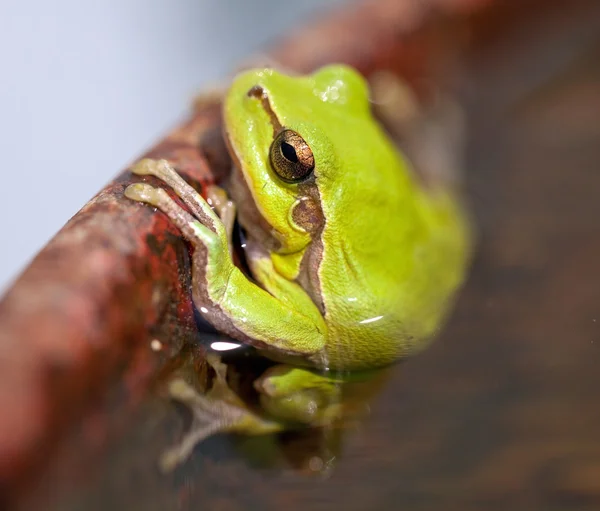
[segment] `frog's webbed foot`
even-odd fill
[[[138,175],[153,175],[169,186],[182,200],[190,210],[193,216],[206,226],[218,234],[222,223],[211,207],[194,188],[185,181],[165,159],[155,160],[146,158],[141,160],[131,167],[131,172]],[[128,187],[125,191],[125,195],[130,199],[148,203],[163,210],[175,221],[171,214],[173,208],[162,208],[168,201],[168,195],[144,183],[136,183]],[[174,202],[175,209],[180,209]]]
[[[226,240],[231,254],[232,248],[232,235],[236,212],[235,204],[229,199],[225,191],[217,185],[212,185],[207,188],[207,201],[180,176],[166,160],[143,159],[134,165],[131,170],[134,174],[155,176],[168,185],[183,201],[192,213],[193,217],[179,207],[168,195],[163,189],[153,187],[145,183],[136,183],[129,186],[125,191],[125,196],[133,200],[150,204],[160,209],[167,214],[189,239],[199,238],[208,246],[220,236]],[[203,236],[199,234],[195,225],[190,232],[190,224],[198,224],[197,220],[209,229],[199,227],[201,231],[212,231],[212,235],[208,232]]]
[[[178,444],[168,450],[162,455],[159,463],[162,471],[169,472],[182,463],[190,456],[196,446],[211,435],[228,432],[234,432],[257,435],[277,432],[283,429],[281,424],[261,417],[249,410],[243,402],[229,387],[226,380],[227,366],[220,361],[218,357],[208,356],[207,361],[215,371],[215,376],[212,387],[206,394],[202,394],[184,380],[179,377],[170,382],[168,389],[169,397],[183,404],[190,409],[193,415],[193,420],[189,430]]]
[[[188,208],[191,214],[172,199],[164,188],[155,188],[147,183],[135,183],[126,188],[124,194],[127,198],[155,206],[166,214],[187,240],[198,250],[198,259],[202,260],[205,253],[219,275],[227,276],[233,267],[230,249],[230,238],[236,209],[227,199],[226,194],[217,187],[212,188],[210,200],[215,203],[215,208],[222,212],[225,218],[226,225],[219,217],[208,202],[190,185],[184,180],[166,160],[143,159],[132,167],[131,171],[138,175],[151,175],[157,177],[170,187]],[[194,276],[202,280],[202,275]],[[196,304],[199,308],[205,303]]]

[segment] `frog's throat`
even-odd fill
[[[282,249],[283,245],[281,241],[273,235],[273,228],[258,208],[251,191],[246,180],[244,171],[234,151],[226,137],[227,143],[233,162],[233,168],[225,187],[231,198],[236,205],[237,211],[237,217],[241,226],[246,232],[247,238],[257,243],[269,252],[278,252]]]
[[[231,155],[234,167],[230,175],[226,188],[237,207],[238,219],[241,226],[245,229],[248,240],[247,247],[257,246],[267,253],[280,253],[283,246],[281,241],[274,237],[272,227],[259,210],[253,198],[240,163],[229,139],[225,136],[226,144]],[[297,267],[293,278],[309,295],[321,312],[325,314],[324,300],[322,295],[319,269],[323,251],[322,235],[325,222],[324,217],[319,229],[311,235],[311,242],[300,250]],[[293,253],[286,257],[293,257]],[[318,190],[312,192],[318,194]]]

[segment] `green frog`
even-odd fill
[[[194,408],[207,425],[195,431],[171,457],[172,464],[188,455],[195,442],[218,430],[256,434],[297,427],[329,424],[343,414],[344,403],[339,397],[344,381],[363,378],[425,347],[445,319],[454,294],[463,281],[469,254],[469,223],[456,190],[445,182],[423,184],[372,114],[367,82],[356,70],[344,65],[330,65],[306,76],[289,76],[270,68],[249,70],[237,76],[226,94],[223,107],[224,133],[234,167],[225,191],[213,188],[206,200],[179,176],[167,160],[141,160],[131,169],[135,174],[156,176],[174,190],[188,208],[183,210],[163,189],[137,182],[126,189],[125,196],[154,206],[168,216],[194,249],[192,298],[199,313],[218,330],[276,362],[254,384],[260,396],[261,412],[251,411],[227,389],[223,365],[213,359],[218,378],[212,391],[202,397],[178,381],[171,392]],[[244,250],[250,276],[237,267],[232,260],[231,227],[236,216],[246,235]]]

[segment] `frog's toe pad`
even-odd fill
[[[156,160],[148,158],[144,158],[136,163],[130,168],[131,172],[138,175],[157,175],[157,171],[159,173],[162,167],[168,164],[165,160]]]
[[[137,183],[130,185],[125,189],[124,194],[128,199],[155,205],[160,202],[161,194],[161,190],[144,183]]]

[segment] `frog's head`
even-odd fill
[[[349,160],[359,164],[358,155],[364,155],[364,148],[370,142],[364,139],[364,123],[371,123],[367,86],[362,76],[347,66],[336,65],[326,67],[309,76],[299,77],[287,76],[270,69],[257,69],[246,72],[237,77],[227,95],[224,110],[226,136],[237,171],[233,177],[230,192],[238,204],[241,224],[272,251],[282,254],[302,252],[320,231],[324,223],[324,202],[335,203],[337,191],[322,188],[324,180],[333,183],[341,178],[352,182],[353,175],[341,176],[347,170],[352,170]]]

